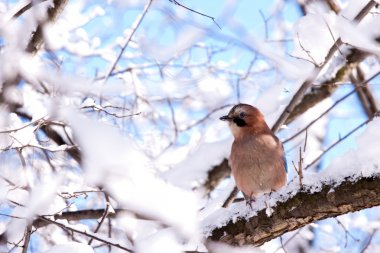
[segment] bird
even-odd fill
[[[234,138],[229,159],[229,164],[238,189],[242,192],[247,204],[252,208],[252,204],[257,198],[266,193],[271,193],[278,190],[287,184],[287,165],[283,145],[270,129],[265,121],[264,116],[257,108],[248,104],[241,103],[232,107],[227,116],[220,117],[220,120],[228,122],[231,131]]]

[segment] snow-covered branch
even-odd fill
[[[325,182],[317,192],[314,188],[307,187],[299,191],[292,197],[274,207],[272,214],[268,217],[266,209],[258,210],[247,217],[229,221],[223,226],[213,229],[210,233],[209,239],[215,241],[220,241],[235,245],[251,244],[258,245],[278,237],[287,232],[297,229],[314,222],[320,220],[380,205],[380,174],[369,177],[364,177],[353,179],[348,178],[337,186],[335,181]]]

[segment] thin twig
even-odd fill
[[[354,241],[359,242],[360,240],[354,237],[348,230],[345,226],[338,218],[334,217],[334,218],[340,226],[341,226],[345,233],[345,246],[344,246],[346,249],[348,242],[348,236],[350,236]]]
[[[358,130],[362,127],[367,124],[371,121],[372,121],[372,118],[370,118],[353,129],[348,133],[342,137],[340,138],[335,142],[331,145],[323,152],[309,164],[306,166],[304,170],[306,170],[312,166],[314,164],[323,156],[333,148],[341,142],[347,138]]]
[[[307,55],[310,59],[311,60],[303,59],[309,61],[311,63],[316,66],[320,66],[322,64],[318,64],[315,60],[311,54],[311,52],[305,48],[304,47],[301,42],[298,32],[297,33],[297,37],[298,43],[301,48]],[[296,56],[295,58],[297,58]]]
[[[305,138],[303,152],[306,152],[307,143],[308,137],[308,132],[306,128],[305,134]]]
[[[234,188],[223,204],[222,207],[226,208],[227,207],[233,202],[235,198],[239,191],[237,187],[235,186]]]
[[[102,216],[95,230],[94,229],[94,233],[97,233],[99,230],[104,221],[107,216],[109,212],[110,206],[110,200],[108,194],[104,192],[104,194],[106,202],[106,207]],[[91,238],[88,243],[88,245],[92,245],[91,244],[93,240],[93,238]]]
[[[379,229],[375,229],[371,234],[368,239],[363,248],[360,252],[360,253],[364,253],[370,245],[374,236],[378,230]]]
[[[178,128],[175,115],[175,111],[174,109],[171,101],[170,98],[167,98],[167,102],[170,110],[171,121],[173,125],[174,131],[174,137],[172,143],[175,143],[177,139],[178,135]]]
[[[207,15],[203,13],[199,12],[184,5],[175,0],[169,0],[169,2],[171,2],[185,9],[200,15],[211,19],[217,26],[220,30],[222,30],[218,23],[216,22],[214,17]]]
[[[95,235],[86,231],[83,231],[70,226],[70,227],[65,225],[61,223],[50,219],[43,216],[39,216],[40,219],[44,221],[58,226],[67,231],[69,231],[81,234],[94,239],[95,240],[102,242],[120,249],[124,250],[128,252],[134,252],[134,251],[119,244],[120,243],[115,243],[102,238]]]
[[[118,118],[125,118],[130,117],[137,116],[141,114],[141,112],[135,113],[124,115],[117,115],[119,114],[109,112],[103,108],[107,108],[97,105],[92,105],[90,106],[84,106],[80,108],[83,109],[93,109],[95,111],[101,111],[108,115]]]
[[[28,127],[29,126],[33,125],[37,123],[39,123],[47,116],[43,116],[45,117],[42,117],[36,120],[30,122],[20,127],[6,130],[1,130],[0,133],[9,133],[18,131]]]
[[[310,122],[310,123],[295,134],[282,142],[284,143],[288,142],[291,140],[292,140],[305,131],[312,125],[325,115],[330,111],[336,106],[343,101],[356,92],[357,89],[367,84],[374,79],[379,75],[380,75],[380,71],[379,71],[362,83],[355,87],[355,89],[351,91],[338,100],[331,106],[317,117],[317,118]]]
[[[18,10],[12,17],[14,19],[19,17],[24,13],[30,9],[34,6],[43,2],[47,0],[36,0],[32,1],[32,0],[31,1]]]
[[[264,14],[262,10],[260,8],[259,13],[264,22],[265,26],[265,39],[267,40],[269,36],[267,35],[269,34],[268,29],[268,22],[269,18],[267,19],[266,19]]]
[[[284,237],[280,236],[280,240],[281,246],[284,252],[287,253],[286,248],[285,250],[285,246],[283,242],[283,238]]]
[[[298,229],[285,243],[281,243],[281,246],[276,249],[273,253],[275,253],[286,246],[287,244],[299,234],[302,229],[302,228]]]
[[[125,50],[128,46],[133,36],[145,17],[150,7],[153,2],[153,0],[148,0],[150,1],[146,4],[142,13],[135,22],[131,32],[129,36],[125,42],[122,46],[116,59],[112,64],[107,72],[107,73],[105,76],[104,82],[106,82],[109,78],[115,68],[117,64],[120,60]]]
[[[189,125],[181,129],[178,130],[181,132],[186,131],[196,126],[197,125],[202,123],[207,120],[210,116],[216,112],[217,112],[225,108],[233,106],[232,104],[226,104],[228,105],[223,105],[219,107],[213,109],[207,113],[204,117]]]
[[[325,23],[332,38],[335,46],[336,44],[336,40],[334,35],[331,29],[329,24],[328,23],[325,19],[326,18],[323,18],[324,22]],[[337,49],[341,55],[342,56],[344,55],[338,46],[337,45]]]

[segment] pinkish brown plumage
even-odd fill
[[[286,184],[286,163],[282,144],[272,132],[266,123],[263,114],[256,108],[247,104],[238,104],[231,109],[228,115],[219,119],[229,121],[229,126],[234,137],[234,141],[232,145],[229,163],[238,189],[242,191],[246,199],[248,204],[253,200],[262,194],[278,190]]]

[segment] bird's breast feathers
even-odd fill
[[[231,152],[230,159],[230,164],[234,177],[239,189],[247,194],[270,191],[272,189],[277,189],[285,183],[286,179],[285,169],[283,160],[284,154],[282,145],[275,136],[268,134],[269,135],[250,136],[250,137],[234,141]]]

